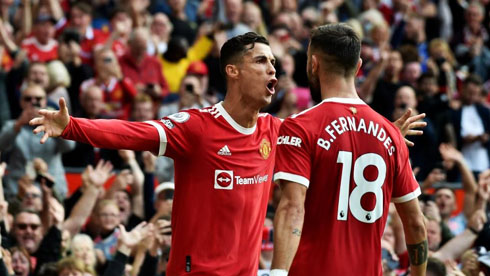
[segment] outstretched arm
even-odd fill
[[[428,255],[428,247],[425,223],[423,214],[420,209],[418,199],[414,199],[403,203],[397,203],[396,206],[397,211],[402,221],[405,235],[405,239],[409,256],[412,275],[425,275]]]
[[[65,102],[62,97],[59,102],[60,106],[60,111],[40,110],[39,113],[41,117],[35,118],[30,121],[30,125],[37,126],[34,130],[35,133],[45,132],[40,142],[44,144],[49,137],[61,137],[67,139],[89,144],[95,147],[110,149],[127,149],[139,151],[151,151],[158,154],[160,144],[167,143],[161,139],[157,130],[153,125],[143,122],[133,122],[118,120],[92,120],[80,118],[74,118],[69,116]]]
[[[278,207],[276,213],[274,221],[274,249],[272,265],[272,271],[276,273],[271,275],[282,275],[275,271],[282,271],[283,274],[289,270],[299,245],[304,219],[304,204],[307,188],[303,185],[294,182],[286,181],[281,181],[282,192],[282,196]]]

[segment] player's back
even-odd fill
[[[360,100],[332,98],[324,101],[316,107],[292,117],[283,123],[284,129],[291,129],[291,133],[298,133],[298,137],[285,137],[281,128],[278,145],[288,144],[294,146],[289,148],[294,156],[295,149],[303,152],[304,158],[298,158],[295,162],[304,162],[304,167],[310,171],[305,173],[304,178],[309,180],[308,188],[305,201],[305,219],[300,244],[290,271],[290,275],[382,275],[380,244],[392,196],[405,195],[405,189],[394,185],[394,181],[400,174],[401,166],[409,166],[409,164],[400,164],[400,160],[409,159],[400,157],[408,155],[400,133],[391,123]],[[278,163],[284,163],[280,160],[282,155],[278,154]],[[278,146],[279,154],[282,146]]]

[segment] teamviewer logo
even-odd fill
[[[232,190],[233,188],[233,171],[227,170],[215,170],[215,178],[214,187],[215,189],[219,189]]]

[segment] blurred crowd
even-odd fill
[[[42,134],[34,135],[28,123],[41,108],[57,109],[60,97],[66,98],[70,114],[91,119],[108,118],[137,121],[157,119],[185,109],[207,107],[222,100],[227,90],[219,69],[219,49],[228,38],[251,31],[267,37],[277,61],[275,66],[279,81],[272,102],[264,111],[284,118],[315,105],[310,97],[306,72],[307,48],[310,31],[316,26],[342,21],[353,27],[362,40],[361,56],[363,64],[358,74],[357,86],[359,97],[392,122],[410,108],[413,114],[426,113],[427,126],[422,136],[407,137],[416,144],[409,149],[412,166],[423,191],[420,202],[427,219],[428,239],[430,252],[428,275],[489,275],[490,271],[490,238],[489,214],[490,176],[490,2],[486,0],[350,0],[267,0],[262,1],[222,0],[0,0],[0,150],[3,163],[0,167],[0,184],[1,275],[164,275],[172,236],[170,221],[173,195],[173,160],[163,157],[156,158],[148,152],[114,151],[59,139],[51,139],[39,145]],[[409,266],[400,218],[391,207],[382,245],[385,275],[405,275]],[[260,269],[270,269],[273,244],[272,221],[281,191],[274,186],[265,222]],[[70,192],[65,175],[67,171],[80,173],[83,185]]]

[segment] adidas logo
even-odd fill
[[[227,156],[231,156],[231,152],[226,144],[225,146],[221,148],[218,152],[218,155]]]

